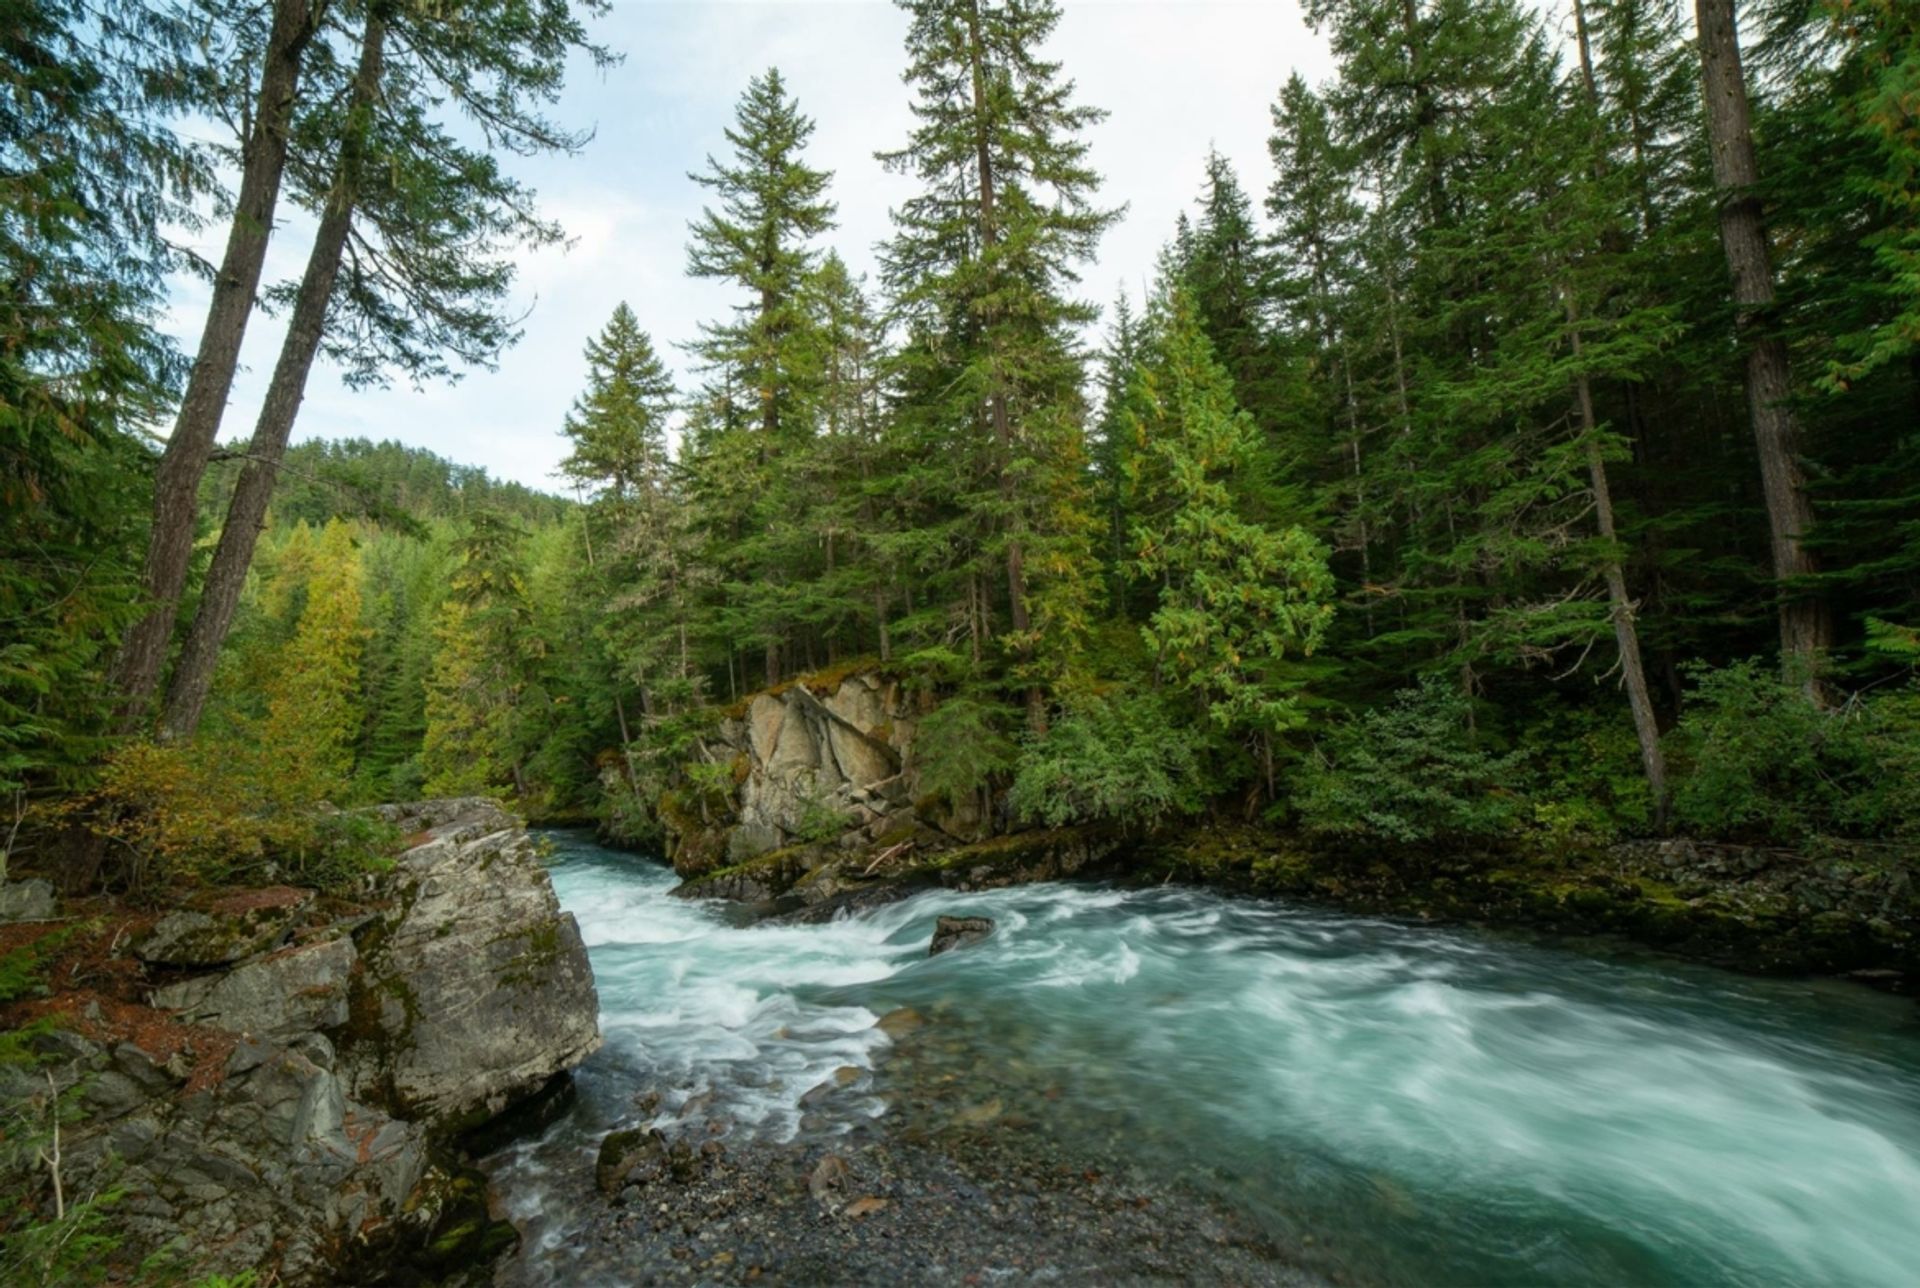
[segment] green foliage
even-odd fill
[[[1008,711],[1002,706],[965,693],[948,698],[921,720],[916,729],[913,753],[921,769],[921,781],[927,790],[955,803],[973,796],[1016,765],[1020,749],[1007,732]]]
[[[1755,658],[1718,668],[1694,666],[1689,707],[1671,738],[1682,773],[1673,799],[1679,823],[1699,835],[1796,845],[1820,836],[1912,836],[1920,833],[1920,792],[1913,786],[1920,767],[1920,692],[1911,687],[1828,711],[1812,704],[1801,689]]]
[[[848,812],[836,807],[829,801],[817,795],[809,795],[803,802],[796,832],[797,839],[803,843],[819,843],[835,839],[844,833],[852,823],[854,817]]]
[[[213,884],[275,880],[323,886],[346,886],[369,873],[386,870],[398,848],[398,834],[374,818],[342,812],[293,790],[301,781],[271,749],[257,742],[231,743],[204,738],[186,746],[132,740],[119,746],[103,765],[98,786],[86,796],[68,803],[62,812],[84,820],[122,850],[127,883],[137,891],[176,882]]]
[[[1052,826],[1091,821],[1110,821],[1143,828],[1202,809],[1212,785],[1202,768],[1205,733],[1182,720],[1178,708],[1157,695],[1087,697],[1076,702],[1042,734],[1030,736],[1023,743],[1008,801],[1019,817]]]
[[[1267,738],[1293,728],[1302,720],[1282,663],[1291,655],[1312,653],[1332,616],[1331,582],[1322,545],[1298,525],[1276,530],[1247,517],[1246,472],[1252,463],[1257,435],[1251,417],[1235,404],[1232,384],[1213,354],[1185,288],[1175,288],[1123,419],[1140,451],[1131,464],[1147,517],[1134,525],[1138,575],[1159,585],[1157,603],[1143,631],[1147,644],[1165,678],[1198,697],[1207,719],[1221,729]]]
[[[1523,803],[1511,790],[1523,763],[1518,755],[1497,753],[1482,745],[1472,730],[1472,704],[1450,680],[1431,675],[1386,703],[1333,726],[1302,771],[1294,805],[1305,827],[1324,835],[1383,839],[1407,844],[1488,842],[1508,835],[1522,818]]]
[[[1531,823],[1550,851],[1574,845],[1604,843],[1646,832],[1652,819],[1650,792],[1641,766],[1634,731],[1626,713],[1611,705],[1600,707],[1556,703],[1542,705],[1511,739],[1528,750],[1526,792],[1531,801]]]

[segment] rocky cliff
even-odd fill
[[[1116,852],[1119,837],[1105,828],[1018,831],[992,799],[952,797],[928,790],[915,752],[916,734],[932,703],[882,672],[860,671],[805,677],[753,696],[720,721],[700,746],[700,758],[659,804],[669,857],[686,883],[679,892],[762,904],[783,901],[812,915],[932,884],[973,888],[1061,877],[1086,870]]]
[[[441,1279],[487,1258],[514,1239],[511,1227],[489,1215],[485,1185],[462,1149],[475,1131],[528,1103],[552,1103],[571,1069],[599,1046],[596,991],[573,916],[561,912],[527,831],[490,801],[459,799],[384,808],[385,816],[410,834],[408,847],[371,895],[348,909],[289,886],[235,893],[151,921],[106,966],[149,982],[142,1001],[79,992],[34,1041],[46,1061],[40,1071],[0,1071],[0,1098],[38,1095],[44,1077],[81,1111],[64,1144],[67,1189],[118,1188],[111,1221],[134,1254],[166,1249],[190,1276],[258,1270],[283,1283]]]

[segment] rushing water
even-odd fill
[[[637,1088],[665,1087],[667,1116],[689,1097],[707,1097],[745,1130],[779,1139],[915,1109],[883,1095],[891,1045],[874,1020],[898,1006],[915,1007],[966,1074],[972,1098],[1027,1112],[1055,1140],[1119,1141],[1141,1168],[1201,1187],[1248,1215],[1283,1247],[1310,1245],[1318,1262],[1359,1283],[1470,1284],[1911,1285],[1920,1280],[1920,1030],[1912,1005],[1835,983],[1756,980],[1591,946],[1582,951],[1465,931],[1425,928],[1183,890],[1047,884],[981,894],[934,893],[823,926],[741,926],[726,905],[669,899],[669,870],[559,834],[554,879],[562,903],[578,915],[599,985],[607,1047],[582,1070],[580,1111],[502,1164],[501,1179],[516,1218],[532,1222],[532,1258],[563,1255],[566,1217],[541,1210],[556,1170],[588,1168],[597,1134],[631,1118]],[[929,960],[927,942],[938,913],[990,915],[999,927],[986,942]],[[823,1114],[800,1097],[847,1067],[863,1071]]]

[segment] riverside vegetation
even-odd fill
[[[1741,966],[1913,976],[1920,805],[1920,14],[1899,0],[1696,6],[1692,23],[1670,0],[1357,0],[1304,6],[1336,67],[1324,85],[1286,77],[1271,110],[1270,172],[1251,179],[1209,154],[1143,295],[1097,310],[1078,279],[1114,219],[1086,133],[1102,116],[1047,53],[1060,14],[1051,0],[904,0],[912,131],[878,162],[912,182],[869,282],[834,252],[834,177],[808,161],[813,123],[776,68],[752,76],[697,181],[712,203],[687,232],[686,271],[733,288],[737,307],[687,338],[697,379],[677,385],[638,312],[623,304],[585,344],[589,378],[565,420],[564,497],[509,484],[396,443],[289,441],[309,370],[323,351],[363,383],[441,379],[514,341],[513,253],[562,238],[507,162],[588,142],[552,116],[569,62],[617,63],[592,37],[597,0],[477,7],[281,0],[262,6],[25,0],[10,17],[0,218],[0,827],[7,869],[61,886],[64,920],[12,883],[1,989],[9,1006],[128,965],[113,919],[283,886],[345,901],[390,898],[406,840],[358,805],[483,795],[671,857],[694,891],[814,916],[925,884],[974,887],[1103,867],[1146,879],[1193,878],[1389,911],[1621,930]],[[55,1104],[5,1166],[30,1181],[1,1219],[10,1264],[107,1274],[101,1222],[60,1192]],[[183,254],[164,229],[223,220],[226,237],[192,360],[153,329]],[[247,446],[216,447],[246,326],[263,294],[287,306],[288,332]],[[318,221],[301,278],[263,291],[263,262],[282,196]],[[10,1068],[57,1058],[44,1015],[5,1045]]]

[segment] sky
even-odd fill
[[[595,136],[577,156],[507,159],[512,173],[539,190],[541,211],[567,228],[569,246],[521,254],[514,300],[524,335],[493,370],[470,369],[458,383],[351,390],[322,358],[312,374],[295,438],[364,437],[402,441],[544,490],[560,490],[553,470],[566,451],[560,426],[585,377],[582,347],[624,299],[677,374],[689,367],[681,348],[702,321],[725,316],[735,299],[725,285],[685,277],[687,228],[709,195],[686,177],[726,147],[722,134],[749,76],[776,65],[817,129],[807,153],[810,163],[832,171],[839,226],[824,239],[859,273],[875,269],[874,247],[890,233],[889,209],[912,191],[912,179],[885,173],[873,153],[902,145],[911,125],[908,88],[900,81],[907,16],[885,0],[613,0],[613,11],[592,26],[594,38],[626,56],[611,71],[577,68],[552,115]],[[1138,297],[1178,213],[1194,201],[1209,146],[1228,157],[1257,201],[1268,188],[1269,108],[1293,70],[1318,83],[1331,71],[1323,41],[1307,30],[1295,0],[1063,0],[1063,18],[1048,51],[1078,85],[1078,101],[1111,112],[1089,135],[1092,163],[1103,175],[1102,201],[1127,210],[1083,275],[1083,296],[1104,305],[1123,288]],[[230,442],[248,437],[282,335],[278,319],[255,314],[221,437]],[[298,277],[311,225],[296,217],[275,231],[266,268],[269,281]],[[189,353],[196,342],[207,296],[199,283],[182,279],[169,298],[168,325]]]

